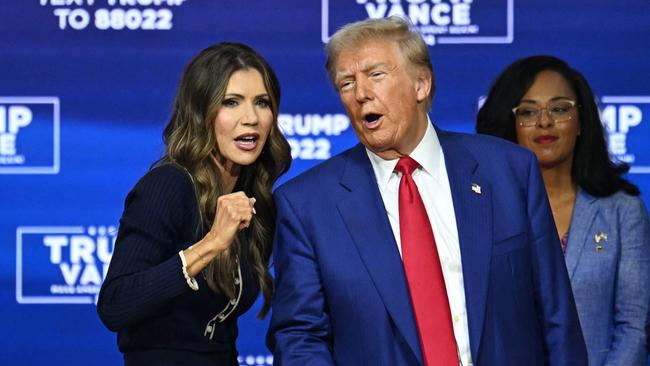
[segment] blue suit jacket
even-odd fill
[[[267,341],[276,365],[422,365],[422,356],[402,263],[369,160],[363,146],[358,145],[282,185],[275,192],[278,213],[274,250],[276,289],[272,306],[273,311]],[[534,156],[513,144],[490,137],[437,131],[444,153],[457,223],[462,260],[472,359],[476,366],[539,365],[586,365],[586,353],[566,269],[543,185]],[[471,189],[474,183],[481,187],[480,195]]]
[[[596,198],[579,189],[572,220],[566,255],[566,261],[572,285],[577,308],[589,355],[589,364],[593,366],[611,365],[630,366],[646,365],[646,340],[645,327],[650,297],[650,226],[646,209],[640,199],[620,192],[608,197]]]

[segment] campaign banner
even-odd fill
[[[334,32],[342,25],[367,18],[373,19],[394,16],[407,17],[411,22],[421,33],[426,43],[431,46],[438,44],[508,44],[513,42],[514,36],[514,0],[498,0],[494,1],[475,0],[322,0],[322,42],[327,43]]]
[[[112,254],[117,232],[116,226],[21,226],[16,229],[16,302],[23,304],[95,304],[102,282],[106,275]]]
[[[606,95],[601,97],[601,118],[608,134],[609,149],[612,156],[617,160],[631,165],[630,173],[650,174],[650,149],[645,138],[650,136],[650,95],[640,96]]]
[[[60,103],[58,97],[20,97],[0,96],[0,174],[57,174],[60,169]]]

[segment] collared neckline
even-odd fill
[[[423,170],[437,180],[440,178],[440,165],[442,161],[442,149],[436,132],[428,116],[427,117],[428,124],[424,136],[409,156],[418,162]],[[365,150],[371,162],[377,180],[380,187],[385,187],[388,183],[393,174],[396,166],[399,159],[386,160],[380,157],[366,147]]]

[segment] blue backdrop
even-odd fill
[[[291,144],[295,162],[284,180],[351,146],[356,141],[338,97],[329,85],[324,68],[324,43],[341,24],[365,18],[399,14],[409,16],[420,28],[430,46],[438,85],[430,118],[443,128],[472,132],[477,105],[495,76],[508,64],[520,57],[542,53],[560,56],[585,74],[597,95],[609,133],[611,153],[633,165],[629,178],[640,186],[647,204],[650,187],[650,149],[645,141],[650,135],[650,1],[644,0],[288,0],[4,0],[0,5],[0,258],[0,300],[3,341],[0,345],[0,365],[112,365],[122,363],[114,335],[101,326],[93,304],[110,258],[116,229],[127,192],[162,152],[161,132],[170,114],[172,100],[184,65],[200,50],[221,40],[249,43],[270,61],[282,83],[281,125]],[[268,323],[254,319],[252,311],[240,321],[239,347],[242,365],[268,365],[272,361],[262,340]]]

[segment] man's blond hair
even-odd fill
[[[345,49],[352,49],[369,40],[394,40],[398,45],[403,56],[412,66],[421,67],[428,71],[431,76],[431,90],[428,96],[427,109],[431,106],[435,88],[434,75],[433,69],[427,46],[418,30],[406,19],[395,16],[386,18],[374,19],[368,19],[348,24],[339,29],[331,38],[326,47],[327,56],[326,67],[330,80],[336,89],[336,71],[335,67],[339,54]]]

